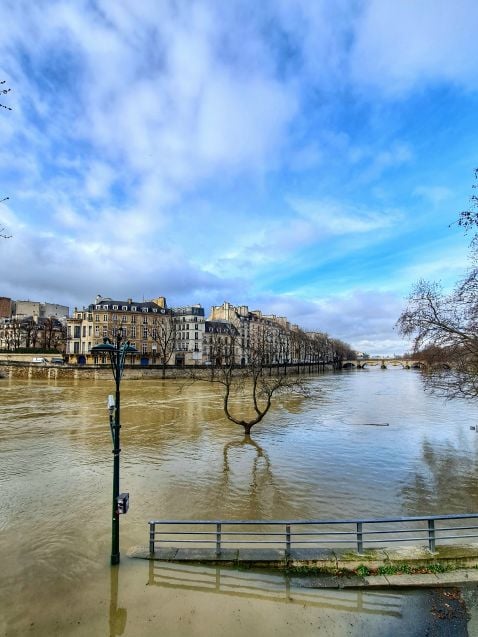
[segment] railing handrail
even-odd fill
[[[309,519],[287,520],[229,520],[225,519],[207,520],[171,520],[167,519],[159,520],[150,520],[148,524],[175,524],[179,525],[184,524],[199,525],[197,524],[209,525],[221,524],[232,525],[315,525],[322,525],[353,524],[360,523],[364,524],[381,523],[409,522],[416,521],[442,520],[474,519],[478,518],[478,513],[472,513],[468,514],[452,514],[413,516],[408,517],[406,516],[386,518],[361,518],[325,520]]]
[[[478,519],[478,512],[467,514],[449,514],[422,516],[402,516],[383,518],[369,518],[337,520],[319,520],[315,519],[303,520],[153,520],[149,521],[149,538],[150,554],[154,553],[156,543],[170,543],[174,540],[156,540],[157,535],[170,536],[174,535],[213,536],[211,540],[197,540],[196,542],[216,545],[216,555],[221,554],[221,545],[234,543],[249,544],[285,544],[285,555],[290,556],[292,544],[317,544],[317,540],[305,540],[304,536],[319,538],[341,535],[354,536],[358,554],[362,554],[366,542],[375,544],[380,540],[386,543],[427,539],[430,552],[435,552],[437,534],[450,531],[469,530],[478,530],[478,526],[464,526],[439,528],[435,526],[435,521],[444,521]],[[414,522],[426,522],[426,529],[402,528],[377,530],[365,529],[364,525],[375,525],[397,523],[412,523]],[[224,528],[234,526],[280,526],[284,528],[283,533],[269,532],[262,530],[245,532],[229,531]],[[300,533],[295,533],[292,527],[305,526],[343,526],[353,524],[353,529],[342,531],[332,531],[327,529]],[[175,531],[157,530],[156,526],[210,526],[215,527],[210,531]],[[282,543],[278,540],[230,540],[222,538],[240,535],[272,537],[283,537]],[[411,533],[425,533],[427,537],[397,538],[370,538],[370,536],[392,534],[400,535]],[[478,537],[477,533],[461,535],[439,535],[440,541],[454,539]],[[327,543],[344,544],[349,540],[329,539]],[[176,539],[180,543],[193,543],[195,540]]]

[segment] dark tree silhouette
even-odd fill
[[[420,358],[428,364],[427,372],[424,377],[427,387],[447,397],[461,396],[467,398],[478,398],[478,269],[476,265],[467,272],[450,293],[445,293],[439,284],[422,280],[416,284],[409,297],[407,306],[398,319],[397,328],[402,335],[413,338],[414,354],[420,353]],[[470,210],[461,213],[458,221],[459,225],[468,230],[478,227],[478,198],[472,196]],[[472,260],[477,261],[477,237],[476,232],[472,242]]]

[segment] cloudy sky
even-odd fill
[[[10,198],[0,205],[0,222],[14,237],[0,242],[0,295],[83,306],[97,295],[142,300],[165,294],[171,306],[200,302],[207,308],[225,300],[289,317],[306,328],[320,329],[372,354],[402,352],[406,347],[393,328],[412,284],[422,276],[450,286],[466,266],[468,240],[454,223],[472,195],[473,171],[478,165],[478,5],[476,0],[314,0],[190,0],[4,0],[0,5],[0,76],[12,90],[0,100],[14,110],[0,109],[0,196]]]

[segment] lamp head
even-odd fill
[[[96,353],[100,352],[105,353],[110,352],[114,352],[116,348],[114,346],[106,336],[103,340],[103,344],[99,344],[92,347],[91,349],[91,353]]]

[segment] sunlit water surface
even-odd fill
[[[275,625],[297,621],[288,583],[281,577],[254,585],[246,598],[240,596],[244,583],[218,586],[216,571],[187,571],[185,585],[173,572],[173,584],[165,577],[151,577],[148,563],[126,558],[128,547],[147,543],[147,520],[154,518],[220,518],[257,519],[373,517],[478,511],[478,491],[476,487],[478,435],[469,428],[478,421],[474,403],[442,401],[423,392],[419,372],[395,368],[352,371],[307,378],[309,397],[279,397],[265,420],[253,430],[253,443],[245,443],[241,429],[223,418],[220,398],[214,385],[173,381],[122,381],[121,489],[130,492],[131,509],[121,520],[121,573],[109,568],[112,456],[105,397],[113,391],[113,382],[34,382],[0,379],[0,608],[0,630],[6,635],[122,634],[127,635],[196,635],[291,634]],[[365,621],[370,634],[385,621],[404,621],[403,596],[357,598],[357,593],[309,593],[302,603],[301,635],[315,634],[319,623],[331,621],[328,635],[359,635]],[[213,572],[216,584],[210,588],[197,584]],[[374,613],[364,613],[364,599],[382,609]],[[250,633],[256,614],[264,618],[262,628]],[[226,594],[218,616],[218,594]],[[267,591],[270,586],[279,593],[273,601]],[[271,609],[282,622],[268,620]],[[397,615],[385,614],[391,603]]]

